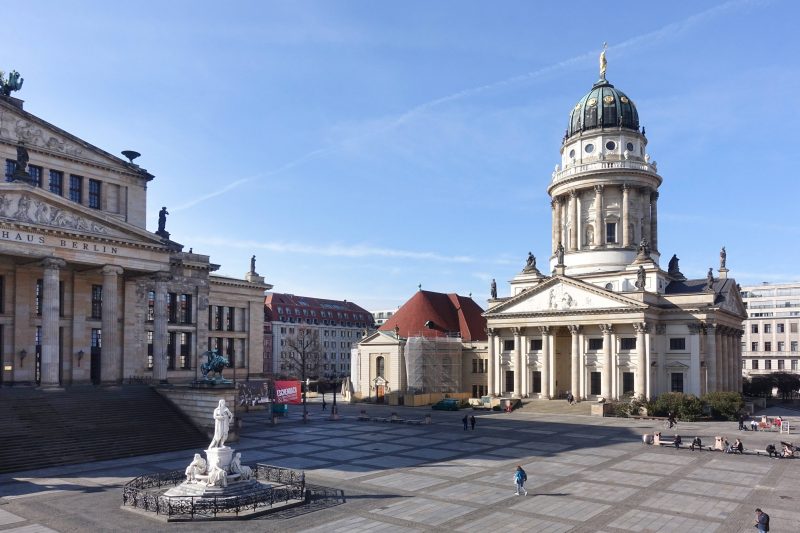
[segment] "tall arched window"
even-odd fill
[[[376,358],[376,377],[384,377],[385,361],[384,356],[380,356]]]

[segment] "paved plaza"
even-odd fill
[[[460,417],[473,411],[437,412],[429,409],[341,405],[342,419],[336,422],[322,418],[319,405],[312,405],[313,419],[307,426],[292,418],[271,426],[263,412],[245,414],[243,438],[233,445],[248,463],[263,462],[307,471],[308,484],[340,489],[341,496],[307,508],[286,511],[251,521],[167,524],[120,509],[122,484],[138,474],[184,468],[196,450],[3,475],[0,479],[0,532],[29,533],[57,531],[296,531],[329,532],[392,531],[431,531],[640,532],[753,532],[754,507],[761,507],[770,515],[772,532],[800,532],[800,461],[646,446],[641,443],[641,434],[662,429],[658,421],[537,414],[535,401],[513,414],[476,412],[476,431],[463,431]],[[686,444],[697,434],[709,445],[715,434],[742,438],[746,448],[764,448],[767,443],[781,440],[777,432],[737,432],[735,422],[719,423],[680,423],[678,430]],[[433,412],[433,425],[415,425],[356,421],[362,407],[372,416],[385,416],[391,412],[417,419]],[[528,471],[528,496],[515,496],[512,478],[517,463]]]

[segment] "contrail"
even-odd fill
[[[196,198],[174,209],[178,211],[189,208],[234,189],[248,182],[276,175],[316,158],[338,151],[347,144],[372,137],[395,129],[419,115],[433,108],[482,93],[500,88],[534,80],[597,57],[597,51],[591,51],[530,72],[481,86],[465,89],[421,104],[407,111],[383,127],[344,140],[330,146],[313,150],[273,170],[248,178],[240,179],[218,190]],[[609,47],[608,51],[621,51],[642,44],[648,45],[698,24],[733,8],[758,3],[758,0],[731,0],[653,31],[633,37],[617,45]]]

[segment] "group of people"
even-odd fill
[[[474,415],[470,416],[469,416],[465,414],[462,420],[463,425],[463,429],[466,430],[468,429],[468,425],[472,427],[470,428],[474,431],[476,423],[476,419]]]
[[[766,446],[766,450],[770,457],[782,458],[789,458],[793,457],[796,447],[791,443],[781,441],[782,448],[780,452],[774,444],[770,444]]]
[[[755,417],[750,418],[749,426],[751,431],[758,431],[759,427],[765,429],[769,429],[770,426],[777,427],[779,430],[784,422],[780,416],[776,416],[770,420],[766,417],[763,417],[761,425]],[[738,418],[739,431],[748,431],[748,425],[746,421],[747,417],[745,414],[741,413]]]

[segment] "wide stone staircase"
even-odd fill
[[[48,391],[19,387],[0,389],[0,431],[2,446],[0,473],[19,471],[58,465],[74,464],[207,446],[207,438],[190,423],[188,419],[152,388],[140,384],[120,387],[102,388],[90,386],[73,387],[62,391]]]
[[[565,400],[551,400],[525,399],[523,402],[522,412],[526,413],[547,414],[580,415],[591,415],[591,405],[596,402],[586,401],[571,405]]]

